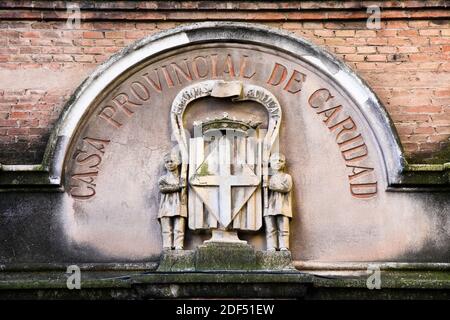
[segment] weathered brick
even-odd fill
[[[369,55],[365,56],[365,61],[367,61],[382,62],[387,61],[386,55],[375,54],[373,55]]]
[[[431,134],[435,133],[435,129],[432,127],[418,127],[414,129],[414,133],[421,134]]]
[[[357,52],[359,53],[368,54],[372,53],[376,53],[376,47],[370,46],[359,46],[361,47],[357,47]]]
[[[398,52],[401,53],[412,53],[419,52],[419,49],[417,47],[409,46],[401,46],[399,47],[398,48]]]
[[[421,29],[423,30],[419,30],[419,35],[424,36],[438,36],[440,35],[440,31],[436,29]]]
[[[355,31],[353,30],[336,30],[335,33],[336,37],[353,37],[355,35]]]
[[[397,35],[401,37],[414,37],[418,36],[418,31],[416,30],[399,30],[398,32],[397,30]]]
[[[86,39],[100,39],[104,38],[104,34],[103,32],[93,31],[85,31],[87,32],[83,32],[83,37]]]
[[[339,47],[335,47],[335,52],[338,53],[354,53],[356,52],[356,48],[355,47],[341,46],[337,46]]]
[[[121,31],[109,31],[105,32],[105,38],[110,39],[120,39],[125,37],[125,32]]]
[[[428,113],[426,114],[435,113],[439,113],[442,111],[442,107],[438,106],[422,106],[418,105],[420,106],[412,106],[406,107],[404,108],[405,112],[410,113]]]
[[[377,35],[377,34],[375,30],[356,30],[355,35],[357,37],[365,37],[363,38],[370,37],[376,37]]]

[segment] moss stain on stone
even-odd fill
[[[209,163],[204,162],[200,167],[200,171],[199,169],[198,173],[200,176],[204,176],[211,175],[209,171],[208,164]]]

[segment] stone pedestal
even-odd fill
[[[195,271],[195,264],[194,260],[195,252],[192,250],[167,250],[162,253],[159,266],[158,265],[157,271],[167,272],[174,271]]]
[[[287,251],[270,252],[264,251],[257,251],[250,245],[245,243],[229,242],[219,242],[209,241],[194,250],[179,250],[163,252],[157,271],[163,272],[180,271],[276,271],[297,272],[292,263],[291,253]]]
[[[213,242],[211,241],[199,246],[195,252],[195,269],[199,271],[218,270],[253,270],[257,269],[257,258],[256,253],[252,246],[245,243],[219,242]]]

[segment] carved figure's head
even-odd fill
[[[175,151],[171,151],[171,152],[166,153],[164,157],[164,161],[166,169],[170,171],[174,171],[178,169],[178,167],[180,164],[181,163],[179,153]]]
[[[273,170],[278,171],[283,170],[285,166],[286,162],[285,156],[283,154],[279,153],[275,153],[271,155],[269,160],[270,164],[270,166]]]

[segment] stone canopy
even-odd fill
[[[445,193],[404,192],[394,187],[401,184],[405,163],[397,137],[386,111],[374,94],[356,74],[329,54],[307,42],[285,33],[262,27],[237,23],[202,23],[168,31],[140,40],[106,62],[80,86],[65,110],[50,140],[43,165],[48,172],[48,186],[56,186],[57,191],[48,196],[38,192],[25,195],[21,210],[28,210],[32,220],[39,220],[39,210],[55,233],[29,235],[35,243],[52,243],[50,252],[26,252],[17,258],[8,250],[2,250],[3,260],[25,262],[30,260],[51,261],[81,260],[86,261],[157,261],[162,249],[157,215],[158,199],[157,181],[163,170],[162,161],[164,151],[169,150],[178,139],[173,133],[173,120],[182,123],[183,131],[191,134],[196,120],[227,114],[240,119],[257,118],[264,129],[271,130],[271,117],[283,117],[277,132],[277,146],[286,156],[288,170],[294,179],[291,248],[294,261],[340,262],[345,261],[419,261],[450,262],[447,246],[450,237],[449,228],[442,228],[442,222],[448,226],[450,199]],[[219,81],[240,83],[248,99],[235,99],[203,94],[198,84]],[[192,249],[210,236],[204,232],[188,231],[185,247]],[[264,248],[262,231],[254,230],[240,235],[257,248]],[[2,207],[15,208],[17,195],[10,193],[2,195]],[[260,92],[269,92],[280,106],[272,102]],[[189,86],[199,90],[190,92]]]

